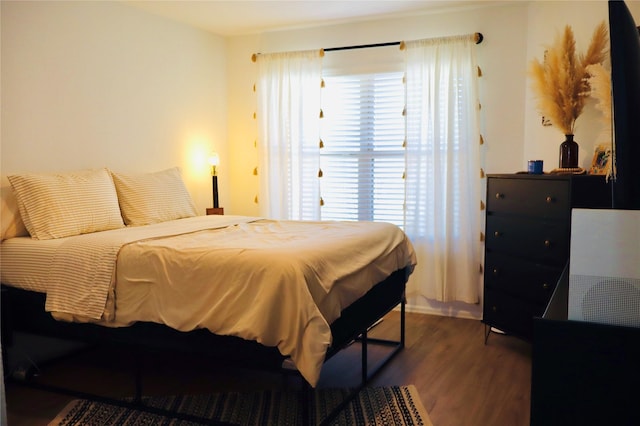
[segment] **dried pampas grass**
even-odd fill
[[[575,122],[582,112],[587,98],[590,93],[589,73],[587,69],[590,65],[601,64],[605,59],[608,52],[608,33],[604,20],[595,30],[588,49],[584,55],[577,55],[576,50],[576,44],[572,28],[568,24],[563,32],[545,52],[545,59],[541,62],[535,59],[530,63],[529,74],[532,80],[532,88],[537,99],[537,106],[540,112],[565,134],[574,134]]]
[[[590,95],[597,100],[595,108],[602,112],[602,119],[606,133],[611,131],[612,106],[611,89],[611,74],[603,65],[598,63],[587,66],[586,70],[589,76],[588,81],[590,88]]]
[[[609,139],[598,147],[601,151],[607,152],[613,156],[612,143],[610,136],[612,133],[612,107],[611,84],[611,73],[600,64],[593,64],[586,67],[586,70],[589,75],[588,81],[591,89],[590,94],[597,102],[595,106],[602,114],[603,130],[602,135],[609,135]],[[607,179],[615,175],[615,162],[613,157],[607,163],[605,171]]]

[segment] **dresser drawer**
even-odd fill
[[[560,266],[564,266],[568,255],[569,233],[569,224],[565,221],[559,221],[537,220],[533,218],[523,217],[488,215],[486,219],[486,229],[485,246],[488,251],[506,253],[519,257]]]
[[[533,318],[541,316],[544,311],[544,305],[532,304],[517,298],[512,297],[507,294],[487,288],[485,292],[483,315],[483,322],[489,325],[508,332],[529,338],[532,336]]]
[[[489,179],[487,186],[487,211],[520,215],[533,216],[539,218],[568,218],[570,210],[569,185],[567,181],[510,179]]]
[[[491,253],[485,258],[485,287],[501,291],[512,296],[528,300],[534,303],[546,304],[549,299],[562,272],[563,268],[532,262],[507,255]]]

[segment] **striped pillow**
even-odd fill
[[[179,168],[175,167],[170,169],[152,173],[140,174],[132,174],[112,173],[123,217],[126,225],[135,226],[157,223],[183,218],[196,216],[196,209],[192,199],[183,182]]]
[[[17,200],[13,190],[6,176],[2,176],[0,186],[0,240],[3,240],[15,237],[29,235],[20,214]]]
[[[112,178],[107,168],[66,173],[46,174],[21,174],[8,176],[18,202],[19,211],[25,226],[32,238],[41,240],[58,238],[124,227]]]

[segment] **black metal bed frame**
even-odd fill
[[[202,329],[189,332],[181,332],[162,325],[142,322],[123,328],[112,328],[91,324],[66,323],[57,321],[44,311],[44,295],[2,285],[2,346],[4,363],[8,362],[6,348],[11,347],[13,331],[77,340],[83,342],[127,346],[134,349],[136,367],[134,396],[127,400],[117,399],[31,381],[5,377],[6,381],[43,390],[135,409],[197,423],[212,424],[229,424],[222,422],[214,423],[210,420],[178,412],[160,409],[144,404],[142,396],[142,380],[140,354],[151,349],[167,349],[210,355],[217,359],[229,360],[246,367],[249,360],[251,367],[266,370],[293,373],[283,368],[284,357],[274,348],[266,347],[256,342],[247,341],[233,336],[219,336]],[[380,372],[405,347],[405,287],[409,274],[409,268],[396,271],[343,311],[340,317],[330,325],[334,342],[325,355],[325,362],[354,342],[361,342],[361,379],[359,385],[352,389],[348,395],[320,424],[330,424],[358,394],[376,374]],[[368,337],[368,331],[378,321],[400,304],[400,340],[388,340]],[[314,397],[314,389],[300,376],[302,383],[301,401],[304,420],[309,424]],[[393,349],[371,369],[368,360],[368,348],[370,344],[388,346]]]

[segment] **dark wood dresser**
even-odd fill
[[[486,339],[492,328],[530,340],[533,332],[533,318],[541,316],[548,303],[557,282],[569,258],[571,208],[608,208],[611,203],[610,185],[606,183],[604,176],[566,175],[494,174],[489,174],[487,182],[483,321],[486,326]]]

